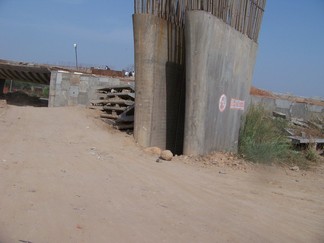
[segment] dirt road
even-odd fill
[[[283,169],[260,169],[244,171],[215,167],[203,168],[199,166],[184,163],[176,159],[170,162],[156,163],[156,156],[148,154],[134,144],[132,137],[107,128],[101,121],[94,118],[91,111],[80,108],[41,108],[9,106],[0,110],[0,243],[30,242],[34,243],[53,242],[324,242],[324,173],[296,172],[289,171],[287,175]]]

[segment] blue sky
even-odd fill
[[[133,31],[132,26],[133,0],[99,0],[95,1],[87,0],[0,0],[0,27],[1,31],[0,46],[0,59],[66,65],[74,65],[75,61],[73,44],[78,43],[78,60],[80,64],[98,66],[109,66],[116,69],[121,69],[133,64]],[[324,97],[324,0],[268,0],[259,39],[259,47],[253,81],[254,86],[272,91],[310,97]]]
[[[0,27],[1,31],[0,46],[0,58],[43,63],[58,64],[67,64],[74,65],[75,61],[74,49],[73,44],[78,43],[78,59],[79,63],[89,65],[99,65],[103,66],[107,65],[118,69],[122,68],[133,63],[133,30],[132,25],[133,1],[129,0],[101,0],[97,1],[85,0],[0,0]]]
[[[253,82],[255,86],[269,90],[284,93],[290,93],[302,96],[313,97],[313,96],[324,97],[324,0],[268,0],[267,3],[261,32],[259,38],[259,49],[255,69]]]

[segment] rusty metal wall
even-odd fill
[[[218,18],[204,11],[188,11],[186,14],[186,26],[185,30],[186,48],[186,102],[185,121],[184,144],[184,154],[205,154],[214,151],[237,151],[238,139],[241,117],[249,102],[249,93],[256,56],[257,48],[257,43],[225,23]]]

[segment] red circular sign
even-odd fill
[[[225,94],[224,94],[220,97],[219,104],[219,108],[220,112],[222,112],[226,109],[227,103],[227,98]]]

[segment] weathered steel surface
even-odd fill
[[[249,101],[249,93],[255,61],[257,48],[256,43],[214,16],[203,11],[188,11],[186,14],[186,28],[185,32],[186,46],[186,112],[185,119],[184,154],[204,154],[214,151],[237,151],[238,139],[241,117]]]

